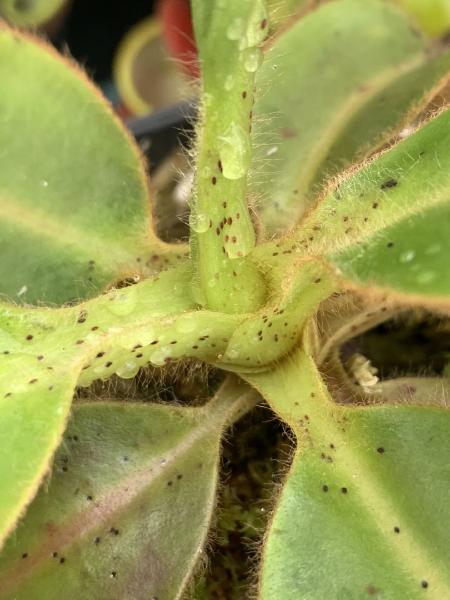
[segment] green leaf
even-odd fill
[[[132,378],[146,365],[162,366],[173,360],[197,358],[230,370],[258,370],[290,351],[301,333],[305,319],[313,312],[322,298],[330,293],[330,282],[327,278],[317,280],[317,266],[309,262],[291,286],[287,286],[265,313],[237,315],[200,311],[190,295],[191,269],[185,267],[162,273],[156,278],[119,290],[77,306],[60,309],[33,309],[0,305],[0,439],[4,450],[0,464],[0,475],[4,484],[0,493],[0,540],[10,531],[18,517],[33,496],[40,481],[48,468],[63,431],[75,384],[87,386],[96,379],[107,379],[116,374],[123,378]],[[307,282],[310,289],[303,290]]]
[[[251,114],[255,73],[261,61],[260,45],[268,32],[268,17],[264,0],[243,3],[239,0],[227,0],[227,2],[194,0],[192,8],[197,45],[202,66],[202,87],[203,109],[202,119],[197,131],[198,144],[194,201],[191,207],[191,242],[197,271],[195,285],[198,302],[209,308],[226,312],[250,312],[258,309],[264,301],[265,287],[258,272],[244,258],[255,245],[255,233],[246,198],[247,176],[251,156],[250,140]]]
[[[170,248],[159,242],[152,231],[145,172],[139,151],[105,101],[80,70],[41,41],[26,37],[0,23],[0,79],[3,85],[0,100],[0,237],[0,291],[16,301],[56,303],[93,296],[115,280],[154,271]]]
[[[15,361],[8,361],[8,369],[3,368],[0,377],[0,442],[2,450],[0,457],[0,475],[2,483],[0,487],[0,544],[13,528],[18,518],[34,496],[43,477],[46,473],[54,451],[60,441],[68,415],[79,370],[76,364],[65,364],[63,371],[60,363],[56,371],[57,377],[43,368],[33,369],[31,357],[17,357]],[[19,375],[15,369],[20,369]]]
[[[170,274],[165,272],[157,281],[149,280],[140,286],[112,292],[108,295],[80,306],[57,310],[20,308],[7,305],[0,306],[0,440],[2,451],[0,458],[0,543],[13,527],[15,522],[34,495],[42,478],[47,471],[53,454],[63,433],[74,389],[83,368],[93,361],[93,365],[83,371],[84,381],[111,376],[116,370],[125,377],[137,372],[136,364],[130,367],[130,351],[137,352],[135,346],[141,335],[152,335],[156,324],[161,321],[164,330],[164,317],[193,306],[180,284],[183,279],[179,271]],[[112,343],[120,360],[114,365],[107,357],[100,359]],[[162,309],[161,298],[165,296],[171,297]],[[138,364],[143,367],[149,359],[142,361],[136,358]],[[132,313],[136,329],[129,325]],[[185,286],[189,284],[189,274],[184,276]],[[127,334],[131,335],[130,347],[124,347],[128,342]],[[193,330],[188,328],[187,338]]]
[[[301,10],[303,11],[314,7],[318,2],[314,0],[267,0],[267,4],[270,20],[271,28],[281,26],[291,17],[296,14]]]
[[[450,263],[446,259],[450,250],[450,112],[444,112],[415,133],[342,182],[334,191],[330,192],[305,221],[296,235],[304,249],[310,253],[327,255],[340,271],[341,275],[357,286],[373,286],[401,294],[407,300],[436,304],[447,303],[450,292]],[[315,230],[313,241],[309,242],[306,237],[311,230]],[[326,235],[332,229],[333,236]]]
[[[53,598],[56,589],[68,599],[89,598],[120,598],[173,600],[180,597],[202,555],[215,503],[221,433],[228,422],[255,405],[255,393],[246,386],[230,379],[210,403],[201,408],[126,403],[98,402],[76,405],[63,442],[56,456],[51,480],[41,491],[5,548],[0,559],[0,599],[34,599]]]
[[[430,35],[434,37],[443,36],[450,28],[450,4],[449,0],[428,0],[425,2],[422,0],[394,0],[414,15],[419,25]]]
[[[67,4],[68,0],[0,0],[0,15],[2,16],[12,24],[21,27],[37,27],[47,22],[60,11],[65,4]]]
[[[251,191],[260,201],[259,211],[269,234],[291,227],[310,204],[318,190],[331,175],[365,155],[385,141],[428,101],[433,89],[450,68],[450,53],[441,51],[430,53],[427,44],[415,34],[406,16],[394,6],[378,0],[342,0],[327,4],[297,20],[289,27],[281,30],[268,45],[263,64],[257,75],[258,94],[255,109],[253,183]]]
[[[450,596],[450,535],[446,524],[450,517],[450,414],[447,410],[417,406],[378,406],[355,408],[337,406],[332,403],[310,357],[305,352],[300,352],[271,372],[248,377],[268,400],[275,411],[290,424],[297,437],[298,448],[276,508],[266,541],[261,569],[260,596],[262,600],[343,598],[356,599],[377,596],[390,600],[398,600],[428,597],[438,600]]]

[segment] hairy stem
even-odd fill
[[[191,208],[191,244],[197,268],[196,291],[199,302],[209,308],[229,312],[249,312],[259,308],[264,299],[264,285],[258,272],[244,258],[255,246],[255,232],[247,204],[247,176],[251,157],[250,138],[255,73],[261,60],[261,52],[258,47],[264,38],[268,25],[265,4],[258,0],[246,4],[236,0],[224,2],[217,0],[208,3],[198,0],[193,2],[194,23],[200,59],[208,58],[202,65],[202,117],[198,132],[197,165],[195,199]]]

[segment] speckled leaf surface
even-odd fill
[[[450,54],[442,51],[430,55],[427,44],[413,30],[407,16],[390,3],[377,1],[342,0],[326,4],[282,29],[267,45],[264,62],[257,74],[258,93],[254,111],[253,143],[254,147],[252,192],[259,200],[259,211],[269,233],[290,228],[310,204],[318,190],[331,175],[368,153],[396,130],[402,127],[408,113],[413,109],[417,111],[450,67]]]
[[[94,296],[107,285],[123,277],[154,271],[169,248],[156,240],[151,228],[148,193],[143,164],[137,148],[106,102],[81,71],[43,43],[23,36],[0,23],[0,78],[2,85],[0,102],[0,292],[15,301],[57,303]]]
[[[371,597],[393,600],[428,598],[439,600],[450,596],[450,534],[447,524],[450,518],[450,413],[445,409],[416,406],[375,406],[363,408],[346,408],[333,405],[309,357],[301,352],[271,373],[250,376],[252,383],[263,393],[271,405],[291,426],[298,440],[298,448],[276,507],[266,540],[260,576],[260,597],[264,600],[285,600],[336,598],[360,600]]]
[[[4,305],[0,306],[0,475],[2,483],[0,487],[0,542],[8,534],[17,519],[34,495],[42,478],[49,468],[52,455],[60,441],[68,415],[74,389],[82,370],[84,381],[110,377],[116,371],[124,377],[134,375],[150,358],[143,362],[138,357],[131,365],[131,359],[137,351],[138,340],[143,341],[141,335],[153,335],[155,325],[174,312],[191,308],[192,304],[180,290],[181,275],[177,271],[172,276],[163,273],[161,280],[144,282],[142,296],[133,288],[125,295],[114,292],[82,306],[56,310],[42,309],[28,309]],[[121,362],[114,364],[107,353],[111,343],[118,351]],[[171,299],[162,308],[159,293],[163,296],[170,294]],[[134,316],[135,329],[129,327],[130,313]],[[155,362],[155,350],[152,355]]]
[[[63,431],[75,385],[87,386],[97,379],[107,379],[116,374],[123,378],[132,378],[146,365],[163,366],[172,361],[188,358],[197,358],[230,370],[259,370],[291,349],[297,340],[304,322],[324,295],[330,294],[330,282],[317,277],[316,267],[312,265],[311,270],[304,269],[301,276],[265,314],[245,315],[230,315],[199,310],[190,295],[191,269],[185,267],[162,273],[157,277],[129,287],[114,291],[78,306],[59,309],[33,309],[2,305],[0,309],[0,436],[3,451],[0,455],[0,473],[3,483],[0,492],[0,539],[4,538],[34,494],[39,483],[46,472]],[[310,283],[308,292],[303,291],[305,282]]]
[[[325,253],[337,267],[342,275],[356,285],[373,286],[400,293],[405,297],[429,303],[446,303],[450,292],[450,262],[446,260],[450,252],[450,112],[444,112],[415,133],[345,180],[322,201],[303,224],[300,231],[304,236],[300,241],[302,247],[310,253]],[[313,241],[308,240],[307,234],[314,230]],[[332,228],[334,236],[325,235]]]
[[[57,454],[51,479],[42,489],[0,556],[0,599],[49,600],[60,598],[62,593],[67,600],[83,598],[121,598],[171,600],[179,598],[202,553],[214,507],[220,439],[222,430],[231,414],[251,405],[254,393],[243,385],[232,381],[226,384],[205,408],[194,408],[144,404],[101,402],[76,405],[63,442]]]

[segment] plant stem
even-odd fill
[[[255,74],[261,59],[261,52],[258,47],[265,36],[267,28],[267,15],[264,3],[257,0],[247,3],[236,0],[224,2],[217,0],[206,3],[202,0],[193,1],[194,24],[200,59],[209,58],[202,65],[202,116],[198,132],[195,196],[191,209],[191,245],[197,269],[195,285],[197,300],[208,308],[230,312],[249,312],[259,308],[264,300],[265,289],[261,276],[244,258],[255,245],[255,232],[247,204],[247,176],[251,158],[250,137]]]

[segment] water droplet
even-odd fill
[[[410,262],[414,259],[416,254],[414,250],[407,250],[400,255],[399,260],[402,263],[406,263]]]
[[[230,91],[233,89],[234,85],[234,78],[232,75],[228,75],[225,80],[224,87],[224,88],[226,91]]]
[[[150,360],[154,365],[159,366],[163,366],[165,362],[165,357],[166,359],[165,353],[160,350],[157,350],[150,355]]]
[[[232,348],[228,350],[226,354],[228,358],[233,360],[239,357],[240,356],[240,352],[235,348]]]
[[[261,65],[263,57],[262,51],[258,48],[249,48],[243,53],[244,67],[246,71],[251,73],[256,72],[259,66]]]
[[[206,107],[210,107],[214,102],[214,96],[210,93],[206,92],[202,94],[203,100],[204,103]]]
[[[247,27],[244,35],[241,40],[240,49],[243,49],[241,45],[245,43],[244,47],[254,47],[260,45],[265,38],[267,34],[268,15],[265,0],[253,0],[251,4],[251,13],[249,16]]]
[[[259,46],[266,37],[268,29],[268,16],[265,0],[253,0],[249,2],[247,10],[250,10],[245,24],[242,19],[235,20],[229,28],[227,32],[228,39],[233,40],[239,40],[239,50],[243,50],[247,48]]]
[[[241,39],[244,35],[245,29],[245,24],[242,18],[238,17],[232,21],[227,30],[226,34],[228,39],[234,41]]]
[[[278,146],[273,146],[266,151],[266,156],[270,156],[278,152],[279,149]]]
[[[442,250],[441,245],[436,243],[437,244],[433,244],[430,246],[425,250],[425,254],[429,255],[433,255],[437,254]]]
[[[113,296],[111,296],[109,302],[107,302],[107,308],[113,313],[119,316],[125,316],[131,313],[135,309],[137,301],[137,293],[133,286],[130,286],[121,290],[117,290]]]
[[[417,275],[416,279],[417,283],[422,284],[427,284],[432,282],[436,277],[436,273],[431,271],[426,271]]]
[[[48,187],[49,184],[47,180],[42,180],[41,182],[41,186],[44,187]]]
[[[125,362],[125,364],[120,367],[116,370],[116,374],[120,377],[124,379],[128,379],[132,378],[136,375],[139,370],[139,366],[136,363],[132,362]]]
[[[176,324],[176,330],[182,334],[189,333],[193,332],[196,328],[196,321],[195,317],[189,315],[180,317],[180,318]]]
[[[232,121],[223,135],[219,137],[220,145],[220,157],[223,169],[223,174],[225,178],[234,180],[243,177],[246,173],[248,169],[250,161],[250,146],[248,136],[241,126]]]
[[[190,228],[197,233],[203,233],[207,231],[209,227],[209,223],[210,219],[206,214],[202,213],[198,213],[198,214],[194,212],[190,214],[189,221]]]

